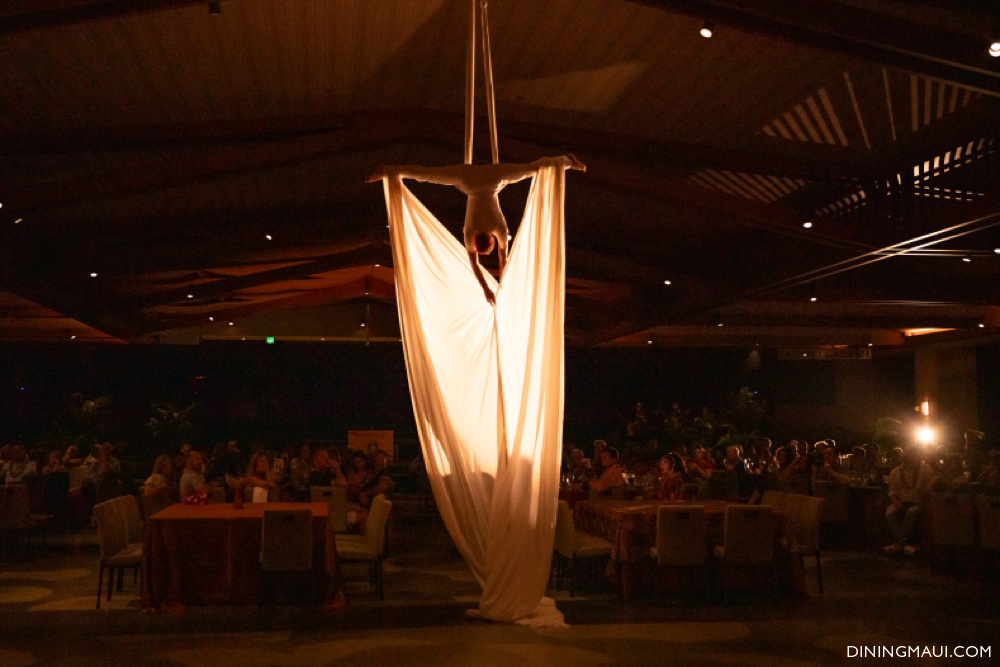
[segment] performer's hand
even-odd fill
[[[486,299],[491,305],[495,305],[495,296],[493,292],[488,288],[484,288],[484,291]]]
[[[572,153],[566,156],[570,162],[569,169],[577,170],[585,172],[587,168],[586,165],[579,161]]]
[[[385,169],[385,165],[380,165],[366,178],[366,183],[371,183],[383,180],[386,176]]]

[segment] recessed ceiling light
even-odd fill
[[[14,224],[18,224],[22,222],[23,219],[22,218],[18,218],[14,220]]]
[[[867,342],[867,347],[872,347],[873,345],[873,343],[869,342],[868,344]]]
[[[91,278],[95,278],[98,277],[98,273],[96,272],[92,272],[89,274]]]
[[[265,235],[266,240],[270,241],[272,240],[272,236],[270,234],[266,234],[268,235]]]
[[[672,281],[670,280],[664,280],[664,284],[667,285],[672,285]]]
[[[967,263],[971,263],[972,259],[971,255],[966,255],[962,257],[962,261]]]
[[[321,341],[325,341],[325,337],[321,337]]]
[[[719,327],[725,326],[724,325],[724,323],[720,322],[716,325]]]
[[[242,337],[241,340],[244,341],[246,340],[246,337]]]
[[[380,267],[380,264],[376,263],[375,265],[374,263],[374,267]]]
[[[699,32],[700,35],[705,38],[711,38],[714,33],[714,22],[706,21],[703,25]]]
[[[75,335],[71,335],[70,338],[71,340],[75,340],[77,336]]]
[[[1000,247],[996,248],[994,250],[995,255],[996,254],[1000,254]]]
[[[189,299],[193,299],[194,297],[194,295],[190,293],[189,293],[185,296]]]
[[[813,224],[812,222],[808,221],[806,222],[804,222],[802,226],[807,229],[808,229],[812,228]]]
[[[802,353],[802,357],[806,357],[809,355],[806,353]]]
[[[993,57],[1000,57],[1000,41],[993,41],[989,48],[989,55]]]
[[[228,326],[232,326],[235,324],[231,321],[229,321],[228,324]]]
[[[651,345],[654,342],[651,340],[647,340],[647,344]]]
[[[978,325],[979,328],[985,328],[985,323],[980,322]]]
[[[812,302],[816,302],[817,301],[817,297],[814,296],[809,299],[811,303]]]

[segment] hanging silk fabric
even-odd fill
[[[563,224],[564,162],[547,159],[536,174],[500,290],[490,275],[486,278],[496,293],[496,308],[487,303],[470,267],[466,251],[391,171],[384,182],[393,254],[398,308],[413,406],[427,470],[438,507],[451,536],[483,589],[479,615],[487,619],[550,625],[563,622],[551,601],[542,599],[549,578],[557,502],[562,433],[563,394],[564,230]]]
[[[563,209],[566,157],[540,161],[500,288],[488,273],[483,276],[497,298],[494,307],[485,300],[465,249],[404,185],[398,171],[388,170],[383,179],[393,255],[398,310],[412,401],[429,480],[443,521],[484,592],[476,616],[486,619],[540,625],[563,625],[563,616],[544,595],[550,571],[557,506],[563,411],[564,216]],[[471,165],[477,4],[473,0],[468,54],[465,164]],[[482,41],[493,163],[498,161],[486,3],[481,0]]]

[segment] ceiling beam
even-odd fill
[[[967,36],[830,0],[805,3],[795,0],[631,0],[637,3],[717,23],[721,27],[732,26],[743,31],[780,39],[814,48],[863,58],[899,69],[958,84],[995,97],[1000,97],[1000,75],[995,60],[987,56],[988,38],[985,34],[981,42]]]
[[[7,0],[0,7],[0,35],[73,24],[192,5],[208,5],[204,0]]]

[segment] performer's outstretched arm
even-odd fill
[[[478,254],[474,251],[468,251],[469,260],[474,273],[484,292],[486,299],[491,305],[495,304],[495,296],[486,281],[478,259]]]
[[[404,178],[444,185],[458,186],[465,182],[466,171],[470,165],[457,165],[437,167],[427,167],[416,165],[408,165],[389,167],[381,165],[368,177],[367,182],[374,182],[382,179],[391,171]]]

